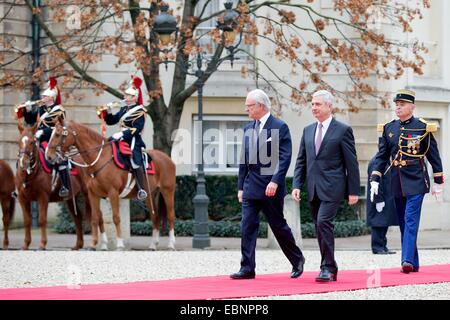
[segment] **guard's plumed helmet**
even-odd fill
[[[136,97],[138,98],[137,103],[140,105],[144,104],[143,103],[142,92],[140,88],[142,83],[142,79],[138,78],[140,77],[133,76],[129,86],[128,89],[126,89],[125,93]]]
[[[57,81],[56,78],[52,77],[49,77],[48,86],[48,88],[40,95],[44,96],[48,96],[53,97],[55,102],[57,105],[61,104],[61,98],[60,91],[57,85]]]

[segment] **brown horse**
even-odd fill
[[[83,248],[82,212],[79,207],[74,198],[81,194],[85,194],[85,209],[86,217],[89,219],[91,212],[86,189],[82,182],[82,170],[78,170],[77,176],[70,176],[71,198],[65,200],[58,196],[58,191],[61,184],[58,178],[55,186],[51,174],[46,173],[41,162],[39,152],[39,147],[35,137],[35,133],[38,125],[37,123],[32,127],[25,127],[19,123],[18,128],[20,132],[19,145],[19,153],[18,166],[16,174],[16,185],[18,192],[18,199],[23,211],[25,234],[24,242],[22,249],[27,250],[31,242],[31,205],[32,201],[37,201],[39,213],[39,224],[41,231],[41,239],[39,249],[45,250],[47,243],[47,234],[46,230],[48,203],[64,201],[75,224],[77,238],[75,246],[71,249],[76,250]],[[106,243],[104,244],[102,249],[106,249]]]
[[[98,217],[101,217],[100,204],[100,199],[105,196],[110,200],[113,216],[113,221],[115,225],[117,234],[117,246],[119,250],[124,248],[122,232],[120,225],[119,198],[135,198],[137,193],[136,186],[126,195],[126,188],[129,177],[129,172],[118,168],[113,161],[113,151],[111,143],[107,141],[98,133],[86,126],[72,121],[65,121],[60,119],[56,125],[46,151],[47,157],[50,161],[54,161],[59,157],[65,157],[70,147],[75,146],[84,161],[90,176],[86,182],[92,209],[92,230],[97,230],[96,225]],[[153,239],[149,248],[154,251],[159,240],[159,226],[161,218],[166,218],[169,225],[169,248],[174,250],[175,246],[174,224],[175,220],[174,203],[174,197],[176,181],[176,168],[171,158],[159,150],[148,150],[156,169],[154,175],[148,175],[144,186],[149,196],[145,201],[151,215],[153,228]],[[96,247],[98,235],[93,231],[92,238],[92,246]],[[153,212],[153,199],[157,199],[158,215]]]
[[[8,232],[10,224],[13,219],[15,208],[15,185],[14,174],[10,166],[4,161],[0,159],[0,178],[2,182],[0,185],[0,200],[3,214],[2,221],[3,219],[4,232],[3,249],[7,251],[9,244]]]

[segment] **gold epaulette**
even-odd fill
[[[419,118],[419,122],[420,120],[421,122],[426,124],[426,132],[436,132],[437,130],[437,125],[436,123],[432,123],[428,122],[424,119],[423,118]]]
[[[427,123],[426,132],[436,132],[437,130],[437,124],[435,123]]]
[[[377,127],[377,132],[383,132],[385,124],[378,124]]]

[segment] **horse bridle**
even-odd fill
[[[31,178],[27,180],[31,180],[37,172],[36,168],[39,163],[38,159],[39,155],[39,146],[37,145],[37,141],[34,137],[32,143],[36,146],[27,152],[24,150],[27,148],[19,149],[18,156],[18,165],[22,170],[22,171],[26,172],[29,178]],[[28,167],[24,168],[22,164],[22,156],[27,155],[29,159]],[[34,150],[36,149],[37,151]],[[36,152],[36,157],[35,155]]]
[[[65,126],[62,126],[62,130],[63,129],[61,133],[62,137],[58,144],[55,146],[50,145],[50,143],[48,144],[47,149],[54,150],[55,150],[55,153],[58,159],[62,161],[65,159],[62,153],[62,146],[64,145],[67,138],[69,134],[69,132]],[[73,131],[72,134],[74,136],[75,142],[76,140],[77,135],[75,131]],[[51,141],[55,132],[56,131],[54,131],[50,140]]]
[[[71,163],[84,168],[91,167],[95,165],[99,160],[105,145],[105,139],[102,140],[102,145],[96,147],[81,151],[79,150],[75,153],[74,153],[67,157]],[[76,162],[70,158],[76,155],[90,152],[97,149],[101,149],[100,150],[95,160],[90,164],[83,164]],[[66,158],[62,155],[62,151],[61,149],[65,142],[69,134],[69,130],[64,126],[62,126],[63,131],[61,132],[62,137],[58,145],[54,146],[48,145],[47,149],[55,149],[55,153],[59,159],[63,160]],[[77,135],[76,130],[70,131],[74,137],[74,144],[76,143]]]

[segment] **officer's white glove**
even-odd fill
[[[123,133],[121,132],[116,132],[118,133],[114,133],[112,136],[113,139],[118,140],[122,138],[123,137]]]
[[[374,200],[374,195],[378,195],[378,193],[379,183],[374,181],[370,182],[370,187],[371,185],[370,192],[370,199],[372,203]]]
[[[115,104],[112,102],[110,102],[106,104],[107,108],[107,113],[111,113],[112,112],[112,108],[113,108]]]
[[[438,202],[442,202],[443,200],[442,196],[443,192],[443,189],[441,184],[434,184],[432,188],[432,193],[435,197]]]
[[[380,203],[376,203],[376,208],[377,212],[382,212],[383,209],[385,205],[385,202],[378,202]]]
[[[41,137],[44,132],[41,128],[40,130],[37,130],[35,134],[35,137],[38,139]]]
[[[31,111],[33,104],[32,106],[31,100],[30,102],[29,100],[25,102],[24,105],[26,108],[26,109],[28,112]]]

